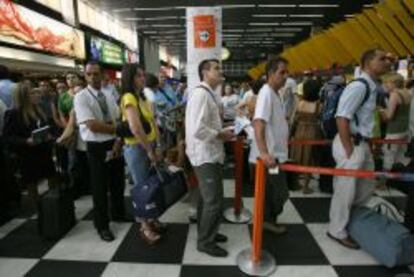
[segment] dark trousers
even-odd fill
[[[413,234],[414,232],[414,188],[412,184],[410,184],[409,190],[407,203],[405,213],[405,225],[410,229]]]
[[[200,194],[197,212],[198,212],[198,241],[197,243],[198,247],[205,247],[214,244],[214,239],[218,231],[222,216],[223,202],[223,184],[222,180],[223,176],[223,165],[216,163],[207,163],[193,168],[199,181],[199,188]]]
[[[69,152],[69,169],[71,180],[72,185],[74,192],[76,198],[82,195],[89,194],[91,192],[90,177],[90,172],[87,155],[87,152],[71,149]]]
[[[19,188],[17,182],[15,182],[14,173],[13,161],[10,156],[10,153],[7,152],[0,136],[0,179],[1,177],[0,186],[0,225],[9,220],[17,214],[18,208],[20,204],[21,196]]]
[[[285,171],[279,171],[279,174],[269,174],[267,168],[266,170],[265,198],[264,209],[264,221],[268,222],[273,223],[277,222],[277,218],[283,211],[284,206],[289,197],[289,191],[287,185],[287,179]],[[255,165],[251,163],[251,172],[255,172]]]
[[[333,157],[332,152],[332,148],[331,144],[326,146],[321,146],[318,148],[320,155],[319,160],[320,158],[320,165],[323,167],[328,167],[333,168],[337,165]],[[333,193],[333,176],[327,175],[320,175],[319,180],[319,187],[322,192],[329,193]]]
[[[125,186],[124,173],[124,164],[123,159],[114,159],[110,161],[106,161],[107,152],[111,151],[114,141],[101,142],[103,143],[87,142],[87,154],[90,171],[92,193],[93,197],[94,211],[94,225],[97,230],[109,229],[108,200],[107,192],[109,187],[110,192],[111,206],[111,211],[112,217],[124,216],[125,212],[124,201],[124,197],[123,195]]]

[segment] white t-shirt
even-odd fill
[[[223,96],[221,100],[223,105],[224,113],[224,119],[229,120],[234,120],[237,114],[237,112],[236,108],[240,101],[239,95],[233,94],[229,96]]]
[[[288,140],[289,130],[280,96],[267,84],[265,84],[260,91],[257,99],[254,120],[262,120],[266,122],[265,131],[265,138],[269,154],[278,159],[278,161],[282,163],[287,161],[288,157]],[[257,144],[255,136],[252,142],[249,160],[250,163],[256,163],[257,158],[260,157],[260,153]]]

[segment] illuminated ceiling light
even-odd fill
[[[148,31],[143,31],[144,34],[157,34],[157,31],[153,31],[147,30]]]
[[[273,30],[280,32],[299,32],[303,30],[303,28],[276,28]]]
[[[124,20],[131,21],[138,21],[143,20],[143,18],[131,17],[127,17],[129,18],[125,18]]]
[[[161,34],[181,34],[185,33],[186,30],[182,29],[183,30],[165,30],[167,31],[161,30],[158,32]]]
[[[163,17],[159,17],[145,18],[146,21],[154,21],[165,20],[178,19],[178,17],[174,16],[165,16]]]
[[[251,29],[247,29],[246,32],[255,32],[253,33],[258,32],[270,32],[274,29],[268,28],[253,28]]]
[[[285,22],[281,24],[284,26],[309,26],[313,25],[313,22]]]
[[[253,4],[242,4],[240,5],[222,5],[220,6],[224,9],[230,9],[245,8],[254,8],[257,6]]]
[[[259,4],[258,7],[261,8],[292,8],[296,7],[296,5],[292,4]]]
[[[249,25],[252,26],[279,26],[280,24],[281,23],[273,22],[250,22]]]
[[[373,4],[364,4],[363,7],[366,8],[371,8],[375,5]]]
[[[288,16],[285,14],[253,14],[252,17],[259,18],[285,18]]]
[[[356,16],[353,14],[346,14],[345,17],[348,18],[352,18]]]
[[[132,9],[130,8],[121,8],[119,9],[114,9],[111,11],[117,13],[124,12],[132,11]]]
[[[182,25],[176,24],[154,24],[151,26],[157,28],[172,27],[182,27]]]
[[[234,33],[244,32],[244,29],[223,29],[223,32],[236,32]]]
[[[299,7],[304,8],[336,8],[340,6],[337,4],[300,4]]]
[[[290,15],[289,16],[289,17],[294,18],[322,18],[325,16],[322,14],[292,14]]]
[[[242,37],[242,34],[224,34],[221,36],[226,37]]]
[[[146,8],[142,7],[140,8],[134,8],[135,11],[161,11],[172,10],[176,8],[174,7],[150,7]]]

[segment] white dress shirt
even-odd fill
[[[85,142],[103,142],[115,139],[115,135],[110,134],[98,133],[93,132],[87,127],[85,123],[89,120],[95,120],[104,121],[104,116],[97,100],[95,97],[97,97],[98,91],[89,85],[88,87],[82,90],[75,95],[74,102],[74,107],[81,137]],[[102,91],[105,97],[108,109],[112,122],[115,122],[119,116],[119,109],[111,92],[106,90]]]
[[[222,130],[222,123],[220,115],[220,99],[207,83],[204,82],[200,83],[212,92],[211,94],[203,88],[197,87],[190,93],[186,109],[185,127],[186,131],[186,152],[192,165],[195,166],[199,166],[206,163],[224,163],[224,151],[223,142],[217,136]]]
[[[336,117],[343,117],[350,120],[351,133],[355,135],[359,133],[362,136],[370,138],[372,137],[375,124],[375,113],[377,94],[377,85],[373,79],[369,75],[362,71],[359,78],[363,78],[368,82],[370,91],[368,93],[366,86],[360,81],[356,81],[352,82],[346,87],[341,95],[337,108]],[[369,96],[366,102],[361,107],[361,104],[367,92]],[[358,119],[358,126],[356,122],[355,114]]]

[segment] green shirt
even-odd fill
[[[73,97],[68,93],[70,92],[66,91],[59,96],[58,103],[58,108],[61,113],[65,116],[69,116],[70,113],[73,107]]]

